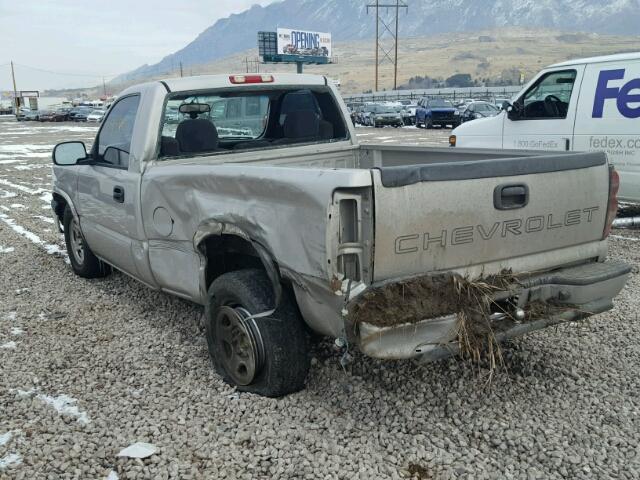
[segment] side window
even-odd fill
[[[138,95],[123,98],[114,105],[106,118],[100,131],[97,143],[97,152],[100,159],[109,164],[127,169],[129,162],[129,156],[133,129],[140,98]]]
[[[227,106],[227,118],[231,119],[235,119],[242,116],[241,106],[242,108],[242,98],[234,98],[229,100]]]
[[[575,70],[567,70],[548,73],[540,78],[534,85],[529,88],[520,101],[522,109],[522,118],[527,119],[561,119],[566,118],[571,97],[575,81],[577,74]]]
[[[255,116],[261,114],[261,98],[257,96],[252,97],[247,97],[246,102],[246,116]]]
[[[225,101],[214,102],[211,111],[210,116],[215,119],[225,117],[226,108],[227,102]]]

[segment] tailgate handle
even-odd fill
[[[113,198],[116,202],[120,203],[124,203],[125,197],[125,192],[123,187],[121,186],[115,186],[113,190]]]
[[[529,198],[529,187],[525,184],[503,184],[496,187],[494,191],[494,207],[499,210],[506,210],[522,208],[528,204]]]

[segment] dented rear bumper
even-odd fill
[[[490,317],[496,322],[495,339],[501,341],[563,322],[576,320],[609,310],[613,307],[613,299],[624,287],[631,269],[629,265],[617,260],[601,263],[591,263],[518,278],[517,282],[510,288],[496,292],[493,297],[496,302],[507,302],[515,308],[522,308],[525,312],[535,304],[550,303],[557,307],[552,314],[536,317],[528,315],[525,320],[518,322],[511,316],[496,313]],[[457,342],[458,316],[456,312],[446,314],[413,322],[401,323],[379,319],[358,322],[358,342],[361,351],[371,357],[386,359],[399,359],[416,358],[425,362],[457,354],[460,350]],[[370,289],[386,288],[393,283],[383,285],[372,285]],[[416,308],[420,308],[420,302],[415,302]],[[428,305],[426,311],[434,312]],[[403,302],[399,296],[395,301]],[[430,302],[425,298],[425,306]]]

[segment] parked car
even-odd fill
[[[151,287],[203,305],[207,344],[220,378],[241,390],[274,397],[303,389],[310,364],[308,328],[376,358],[432,360],[459,352],[460,323],[478,321],[494,342],[608,310],[629,276],[630,266],[618,260],[607,261],[607,238],[616,210],[616,176],[603,153],[546,154],[523,152],[515,157],[498,150],[461,150],[410,145],[359,145],[337,89],[322,76],[286,74],[246,74],[167,79],[129,87],[109,110],[88,154],[82,141],[66,142],[54,148],[52,207],[58,224],[62,224],[71,268],[79,277],[105,277],[116,267]],[[238,117],[238,127],[253,131],[249,138],[218,133],[208,114],[215,99],[257,97],[266,99],[268,117],[259,130],[253,130],[253,118]],[[164,122],[167,107],[176,105],[186,117],[177,126]],[[281,104],[300,94],[296,104],[281,123]],[[562,329],[561,335],[572,335],[573,329]]]
[[[71,109],[67,108],[59,108],[54,111],[52,116],[51,121],[60,122],[69,120],[69,114]]]
[[[91,107],[79,107],[73,116],[73,121],[78,122],[86,122],[89,116],[93,110]]]
[[[497,148],[556,151],[605,151],[620,172],[620,199],[627,202],[640,203],[640,108],[637,104],[637,89],[640,82],[640,53],[623,54],[572,60],[547,67],[532,79],[514,99],[509,109],[492,118],[482,119],[463,125],[454,131],[450,141],[452,145],[474,148]]]
[[[47,109],[43,110],[40,110],[38,120],[41,122],[50,122],[55,120],[55,111],[51,109]]]
[[[377,104],[373,102],[367,102],[361,107],[358,115],[359,123],[365,126],[370,126],[370,117],[372,110]]]
[[[39,120],[39,116],[40,114],[38,110],[30,110],[23,114],[23,116],[22,120],[27,121],[37,121]]]
[[[90,112],[87,116],[87,120],[86,121],[90,123],[100,123],[105,115],[106,111],[101,109],[95,109]]]
[[[413,104],[403,104],[402,116],[404,125],[414,125],[415,123],[417,104]]]
[[[19,121],[23,121],[27,120],[26,117],[31,111],[32,110],[26,107],[20,107],[17,114],[16,115],[16,120]]]
[[[86,120],[86,118],[94,109],[93,107],[85,106],[79,106],[72,108],[69,112],[69,120],[72,121],[76,121],[76,115],[80,113],[82,121]]]
[[[384,126],[388,126],[399,127],[403,125],[402,115],[401,113],[402,109],[401,105],[389,104],[382,103],[380,104],[376,104],[371,107],[371,111],[368,119],[369,125],[376,128],[380,128]]]
[[[475,101],[467,105],[466,109],[460,114],[460,119],[461,123],[481,118],[489,117],[497,115],[500,111],[500,108],[493,104],[488,102],[482,101]]]
[[[420,100],[416,109],[415,123],[418,128],[424,127],[429,128],[436,126],[444,127],[450,125],[454,128],[460,124],[460,111],[448,100],[438,98],[432,99],[425,97]]]

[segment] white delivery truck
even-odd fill
[[[619,173],[621,182],[619,196],[620,201],[640,203],[640,52],[574,60],[549,66],[538,74],[512,101],[505,111],[494,117],[478,119],[464,124],[454,130],[450,139],[450,145],[461,147],[542,150],[605,151]]]

